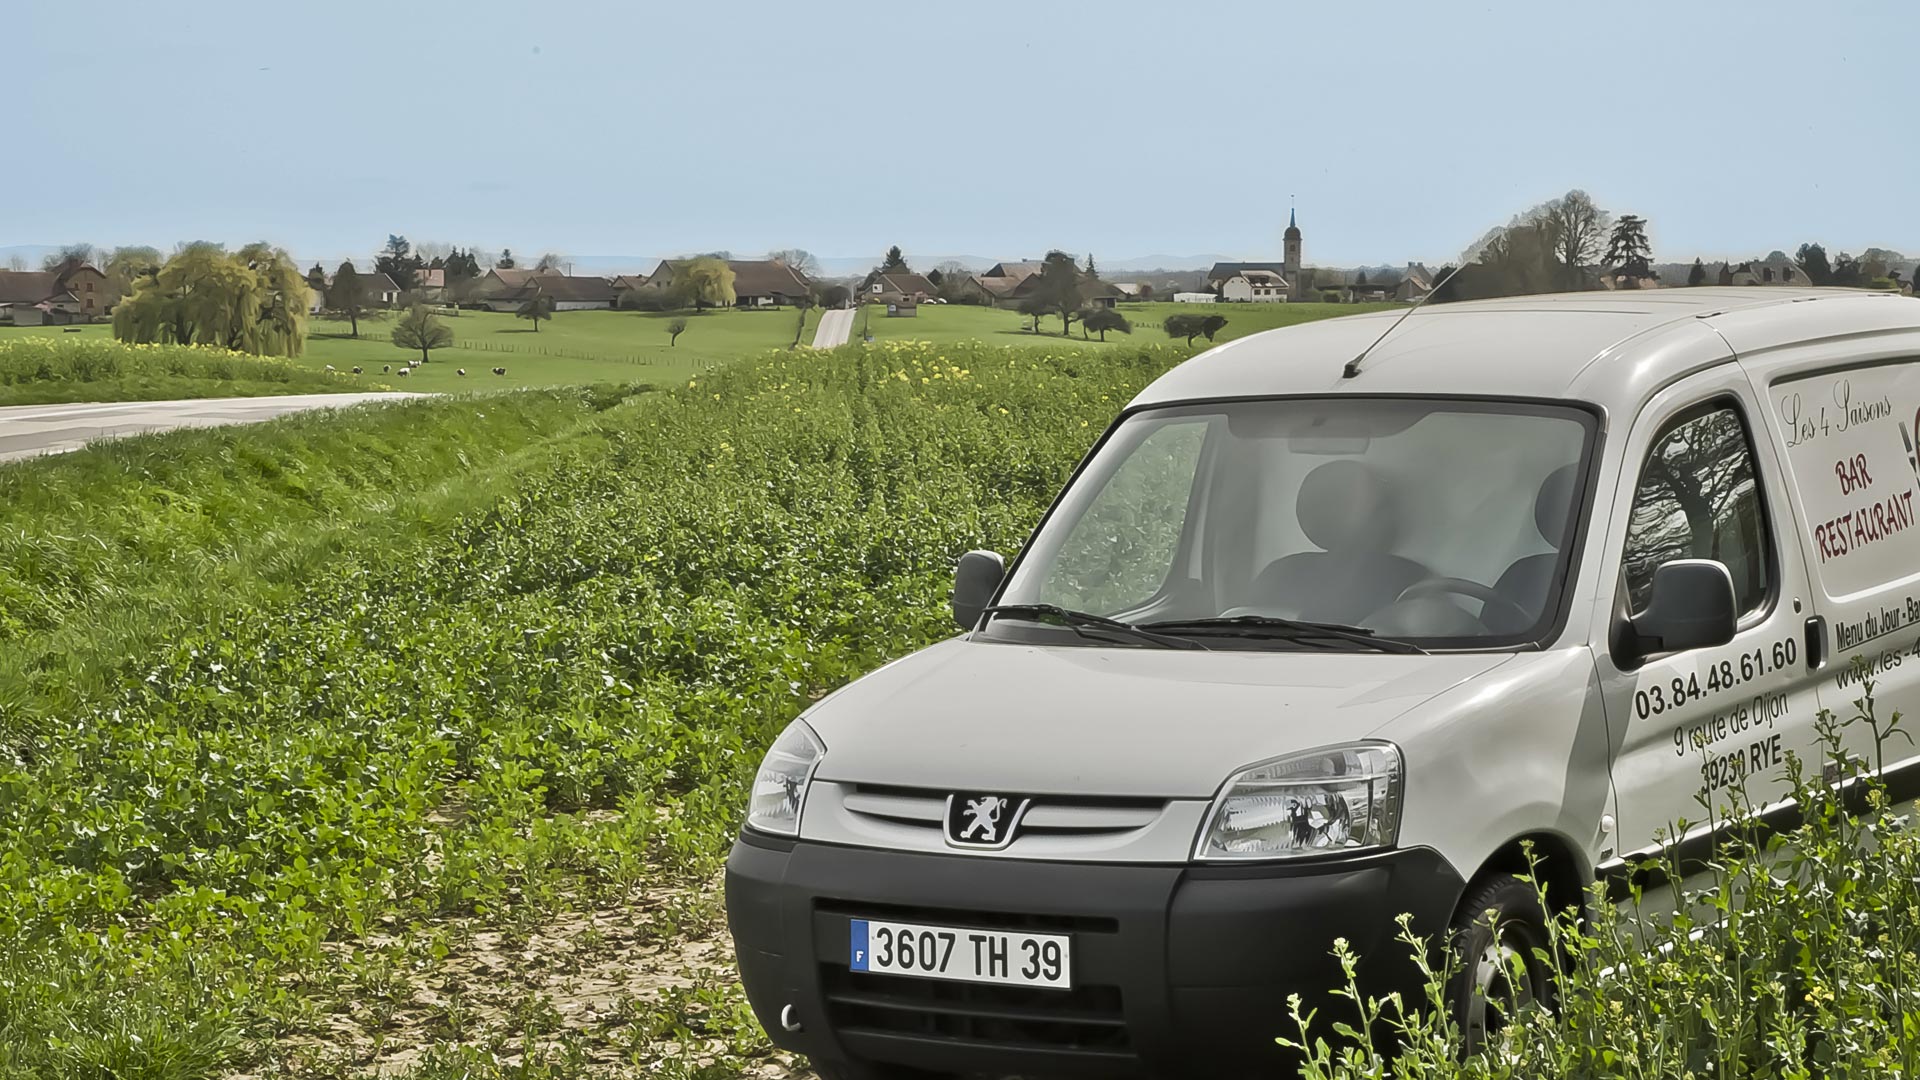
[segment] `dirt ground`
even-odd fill
[[[406,935],[373,935],[339,948],[334,1009],[276,1040],[267,1060],[225,1080],[435,1077],[468,1073],[447,1068],[449,1062],[480,1061],[481,1071],[546,1077],[737,1076],[768,1080],[799,1080],[814,1075],[766,1042],[737,986],[717,880],[694,890],[660,889],[623,905],[573,912],[505,929],[462,923]]]

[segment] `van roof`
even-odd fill
[[[1418,394],[1577,399],[1609,407],[1628,405],[1675,379],[1733,355],[1732,339],[1745,352],[1770,345],[1835,336],[1864,319],[1876,329],[1920,328],[1920,300],[1858,290],[1754,286],[1683,288],[1539,295],[1423,306],[1368,354],[1358,378],[1342,379],[1342,369],[1405,312],[1388,311],[1324,320],[1253,334],[1209,350],[1163,375],[1135,398],[1134,406],[1221,398],[1337,394]]]

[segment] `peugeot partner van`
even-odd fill
[[[986,1075],[1229,1076],[1272,1059],[1292,991],[1330,1008],[1335,937],[1352,942],[1370,987],[1403,988],[1413,972],[1394,919],[1464,950],[1449,998],[1471,1033],[1497,1021],[1501,1005],[1547,989],[1531,955],[1545,935],[1541,905],[1513,876],[1530,841],[1556,908],[1650,854],[1711,848],[1699,803],[1747,777],[1750,798],[1780,798],[1774,779],[1789,752],[1819,761],[1815,714],[1854,700],[1854,658],[1865,658],[1884,709],[1920,713],[1920,300],[1846,291],[1760,287],[1676,289],[1517,298],[1330,320],[1259,334],[1214,348],[1166,374],[1132,401],[1087,457],[1010,569],[984,551],[960,560],[952,606],[964,633],[851,683],[792,722],[765,757],[727,874],[727,907],[746,994],[771,1035],[831,1078]],[[1920,785],[1919,757],[1887,766],[1892,788]]]

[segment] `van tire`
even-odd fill
[[[939,1080],[940,1075],[900,1066],[885,1065],[865,1062],[835,1062],[815,1060],[811,1062],[814,1073],[822,1080]]]
[[[1452,940],[1457,969],[1448,982],[1448,1002],[1462,1033],[1462,1048],[1470,1054],[1482,1048],[1518,1011],[1534,1004],[1551,1006],[1555,990],[1553,965],[1544,957],[1552,946],[1544,910],[1534,885],[1503,873],[1477,881],[1468,891],[1455,918]]]

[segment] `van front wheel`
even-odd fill
[[[1541,903],[1533,885],[1503,874],[1476,884],[1462,903],[1453,934],[1455,954],[1460,967],[1449,983],[1449,998],[1468,1053],[1480,1050],[1523,1010],[1535,1004],[1551,1005],[1554,971],[1547,958],[1551,944]]]

